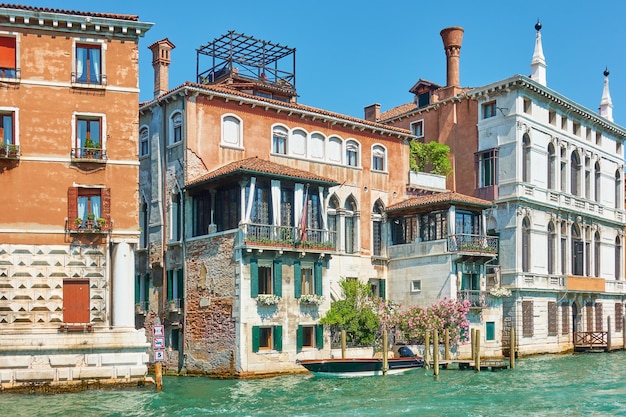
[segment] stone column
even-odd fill
[[[135,327],[134,318],[134,269],[135,265],[134,252],[131,246],[125,242],[114,244],[112,260],[112,276],[111,280],[112,292],[112,323],[113,327]]]

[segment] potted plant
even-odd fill
[[[314,294],[303,294],[300,298],[299,300],[301,304],[312,305],[320,305],[323,301],[323,296]]]
[[[281,298],[281,297],[276,295],[270,294],[259,294],[256,298],[257,304],[263,306],[273,306],[278,304]]]
[[[98,217],[96,220],[96,227],[99,229],[103,229],[106,224],[106,219],[102,217]]]
[[[83,219],[80,217],[78,217],[74,219],[74,223],[77,228],[81,226],[83,222]]]
[[[92,138],[87,138],[85,141],[84,145],[84,149],[83,149],[85,157],[92,158],[94,157],[97,151],[99,151],[100,145],[99,143],[95,143],[90,139]]]

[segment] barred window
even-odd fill
[[[615,332],[620,332],[622,331],[623,323],[623,307],[622,303],[616,303],[615,306]]]
[[[558,333],[557,317],[558,313],[557,302],[548,302],[548,336],[556,336]]]
[[[593,332],[594,330],[593,310],[593,306],[591,302],[587,302],[586,307],[585,305],[586,313],[586,318],[587,324],[586,331],[589,332]]]
[[[561,334],[564,335],[569,334],[569,328],[570,324],[569,323],[570,307],[568,303],[564,301],[561,305]]]
[[[534,334],[534,325],[533,321],[534,317],[533,312],[533,301],[522,301],[522,320],[523,324],[522,335],[525,337],[532,337]]]
[[[595,308],[595,331],[602,331],[603,329],[603,305],[600,303],[596,303]]]

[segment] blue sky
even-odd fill
[[[300,103],[356,117],[363,117],[363,107],[379,102],[382,111],[413,100],[408,90],[421,78],[443,85],[446,81],[445,56],[439,32],[447,26],[460,26],[465,29],[460,64],[460,85],[474,87],[484,85],[518,74],[530,75],[530,63],[534,46],[536,20],[541,19],[543,46],[547,64],[547,83],[549,87],[593,111],[597,111],[601,98],[605,65],[610,71],[610,85],[615,123],[626,126],[626,25],[623,20],[626,13],[626,2],[619,0],[593,2],[578,0],[526,0],[522,2],[483,0],[422,1],[318,0],[314,2],[277,0],[267,1],[216,1],[110,0],[99,2],[68,0],[31,0],[28,5],[73,10],[136,14],[143,21],[155,23],[153,27],[140,42],[140,101],[152,99],[153,73],[148,45],[167,36],[175,45],[170,68],[170,88],[195,79],[196,49],[231,30],[296,49],[297,89]]]

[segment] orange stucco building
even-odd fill
[[[74,385],[87,377],[115,383],[135,383],[146,376],[146,336],[134,330],[132,293],[133,251],[139,235],[137,208],[137,163],[138,40],[153,24],[139,21],[137,16],[57,10],[25,6],[1,5],[0,13],[0,186],[5,196],[11,196],[0,213],[0,382],[4,388],[20,388],[35,380],[57,385]],[[45,349],[32,349],[27,346],[41,346]]]

